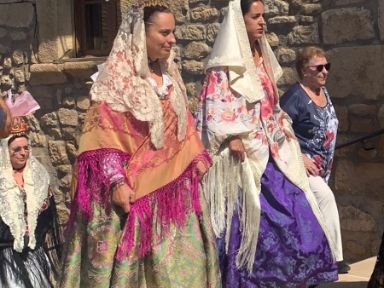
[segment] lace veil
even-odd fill
[[[149,73],[146,43],[145,27],[143,17],[143,8],[132,7],[127,14],[123,16],[122,23],[116,37],[110,54],[91,89],[90,93],[93,101],[105,101],[113,110],[121,112],[130,112],[137,119],[141,121],[145,121],[149,122],[151,142],[158,149],[162,148],[164,143],[164,128],[162,107],[159,99],[156,93],[148,81]],[[173,108],[178,117],[178,139],[183,141],[186,131],[186,105],[187,101],[185,88],[182,82],[176,63],[174,63],[174,50],[169,57],[161,63],[172,79],[173,89],[170,95],[170,100]]]
[[[261,100],[264,94],[262,86],[257,73],[257,68],[254,63],[240,4],[240,0],[234,0],[229,2],[228,12],[221,26],[214,44],[214,46],[207,64],[206,69],[217,67],[228,67],[230,84],[232,89],[244,97],[250,103]],[[266,69],[274,85],[275,91],[277,92],[276,82],[282,75],[282,70],[265,36],[263,36],[259,41]]]
[[[24,189],[27,195],[26,199],[26,203],[24,203],[20,190],[13,176],[13,168],[11,164],[9,153],[8,144],[9,139],[15,135],[13,133],[8,137],[0,140],[0,216],[3,221],[10,229],[11,234],[14,238],[13,247],[17,252],[22,252],[24,245],[25,226],[26,224],[24,215],[25,205],[28,211],[27,219],[29,230],[29,238],[28,247],[34,250],[36,243],[35,232],[38,216],[43,203],[47,199],[50,180],[49,174],[43,165],[37,159],[32,156],[30,150],[30,156],[23,171],[24,183]],[[27,135],[24,133],[17,133],[17,135]]]

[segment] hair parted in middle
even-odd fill
[[[143,19],[146,26],[151,23],[151,18],[154,14],[159,13],[172,13],[170,9],[166,6],[160,5],[156,5],[154,6],[146,6],[143,8],[144,14],[144,15]]]
[[[260,2],[264,4],[264,1],[262,0],[241,0],[241,3],[240,3],[243,16],[247,13],[248,13],[252,4],[256,2]]]

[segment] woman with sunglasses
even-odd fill
[[[338,262],[338,269],[339,273],[346,273],[351,269],[343,260],[342,246],[339,215],[334,195],[327,183],[329,179],[332,166],[335,147],[338,124],[338,120],[328,92],[325,86],[328,75],[331,65],[327,60],[325,51],[317,47],[306,47],[298,52],[297,57],[296,68],[300,78],[299,82],[295,84],[281,97],[280,102],[281,107],[287,112],[293,121],[292,126],[294,130],[302,151],[304,164],[309,178],[310,187],[314,194],[336,247],[335,255]]]

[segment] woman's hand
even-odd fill
[[[313,176],[319,176],[319,169],[312,159],[311,159],[307,156],[303,154],[302,155],[303,159],[305,168],[308,176],[312,175]]]
[[[207,171],[208,169],[208,168],[202,161],[199,161],[196,166],[196,169],[200,182]]]
[[[245,149],[243,143],[241,139],[237,137],[235,137],[230,140],[229,141],[229,148],[232,155],[239,160],[243,162],[245,158]]]
[[[128,184],[124,182],[123,184],[116,184],[119,186],[115,188],[112,188],[112,203],[117,206],[121,207],[125,213],[129,213],[132,201],[132,197],[133,193],[132,189],[128,186]]]

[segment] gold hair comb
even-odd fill
[[[15,135],[21,135],[26,134],[29,129],[29,127],[22,116],[18,116],[20,117],[15,117],[11,120],[13,121],[11,130],[10,134]]]

